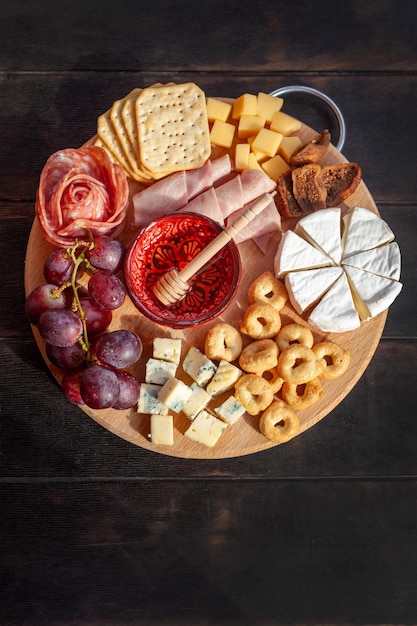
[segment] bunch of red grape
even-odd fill
[[[62,389],[68,400],[77,405],[84,404],[94,409],[112,408],[125,409],[135,406],[139,395],[139,382],[127,369],[139,359],[142,353],[142,343],[139,336],[128,330],[108,330],[112,317],[112,312],[123,304],[126,294],[124,284],[116,274],[122,269],[125,248],[119,241],[106,235],[100,235],[85,242],[79,241],[70,249],[54,249],[44,262],[44,277],[46,282],[35,288],[28,296],[25,304],[27,316],[31,324],[36,325],[41,336],[45,341],[47,358],[55,365],[63,370]],[[90,272],[85,294],[77,278],[81,270]]]

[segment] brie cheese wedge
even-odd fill
[[[382,276],[396,280],[399,280],[401,272],[401,256],[399,246],[395,241],[389,244],[354,254],[343,260],[342,265],[346,265],[356,267],[376,274]]]
[[[386,222],[373,212],[367,209],[359,207],[356,207],[348,212],[344,218],[344,230],[342,242],[342,256],[344,260],[351,255],[383,245],[390,242],[394,239],[394,234]]]
[[[341,208],[327,208],[329,209],[314,212],[308,215],[298,222],[294,231],[314,246],[318,248],[325,254],[329,256],[332,263],[338,265],[341,260]]]
[[[329,257],[294,232],[290,230],[282,234],[282,235],[274,261],[274,268],[276,276],[283,277],[288,271],[302,270],[312,268],[329,266],[330,262]]]
[[[289,298],[294,308],[298,314],[301,314],[307,309],[318,301],[328,289],[340,276],[343,272],[341,266],[335,267],[326,267],[295,272],[288,273],[285,277],[285,284]]]
[[[399,294],[402,288],[402,284],[395,280],[366,271],[357,267],[346,266],[345,270],[347,274],[358,313],[362,321],[375,317],[388,308]]]
[[[313,310],[308,319],[309,323],[323,331],[337,333],[351,331],[357,329],[360,325],[360,318],[356,308],[355,304],[346,274],[342,273],[335,283],[326,293],[317,305]]]

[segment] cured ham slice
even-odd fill
[[[122,167],[112,162],[107,154],[102,148],[95,146],[88,146],[78,149],[69,148],[56,152],[49,157],[41,173],[35,208],[44,235],[47,240],[58,247],[69,247],[74,245],[76,239],[86,238],[86,227],[94,235],[105,234],[117,236],[123,228],[129,200],[129,189],[126,175]]]
[[[249,239],[253,239],[261,251],[265,253],[266,248],[269,241],[269,236],[272,232],[281,230],[281,222],[280,215],[273,200],[272,199],[259,215],[236,235],[234,239],[236,243],[240,243]],[[245,206],[230,216],[226,221],[227,226],[236,219],[247,209],[249,205]]]
[[[212,187],[196,197],[183,207],[181,208],[180,212],[188,212],[195,213],[199,215],[203,215],[212,219],[222,225],[224,221],[221,209],[217,197],[216,191],[214,187]]]
[[[182,208],[191,200],[213,186],[229,174],[232,168],[230,157],[226,155],[214,161],[208,160],[202,167],[192,170],[180,171],[165,177],[148,187],[133,195],[132,199],[134,210],[134,224],[136,228],[142,226],[165,214],[173,213]]]

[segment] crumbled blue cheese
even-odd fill
[[[192,394],[192,389],[182,381],[171,376],[166,383],[161,387],[158,396],[159,401],[161,402],[170,409],[177,413],[179,413],[183,408],[185,404]]]
[[[216,396],[233,388],[236,382],[243,373],[239,368],[225,360],[221,360],[213,377],[208,384],[205,390],[212,396]]]
[[[153,384],[164,385],[167,381],[170,376],[175,376],[177,368],[177,364],[172,362],[164,361],[161,359],[149,358],[146,364],[145,382]]]
[[[153,358],[162,360],[174,363],[179,364],[181,356],[182,339],[167,338],[163,337],[159,337],[153,339]]]
[[[157,414],[164,415],[168,414],[168,409],[158,398],[159,391],[161,390],[161,386],[153,384],[141,383],[137,408],[138,413],[153,414]]]
[[[214,408],[214,412],[229,425],[235,424],[245,413],[245,409],[239,401],[234,397],[236,396],[230,395],[218,408]]]
[[[188,438],[196,442],[209,447],[213,447],[217,442],[227,427],[227,424],[213,415],[204,410],[203,409],[195,418],[185,433]]]
[[[198,349],[196,347],[192,346],[185,357],[183,363],[183,369],[196,383],[203,387],[208,383],[213,376],[216,370],[216,365]]]
[[[211,399],[211,395],[207,393],[207,391],[195,383],[194,382],[191,386],[192,391],[191,395],[183,407],[182,411],[191,421],[195,418],[197,414],[207,406]]]
[[[174,442],[173,415],[168,415],[152,414],[150,418],[150,432],[149,437],[152,443],[156,445],[165,445],[172,446]]]

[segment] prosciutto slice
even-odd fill
[[[58,247],[69,247],[74,245],[76,239],[86,239],[86,227],[93,235],[104,234],[117,236],[123,228],[129,200],[129,189],[127,179],[122,167],[112,162],[104,150],[96,145],[77,149],[69,148],[56,152],[49,157],[41,173],[35,208],[44,235],[47,240]]]
[[[247,240],[251,238],[264,254],[271,235],[274,231],[281,231],[281,219],[274,200],[271,200],[268,204],[258,216],[236,235],[234,239],[237,244]],[[251,203],[249,203],[226,219],[226,227],[241,215]]]

